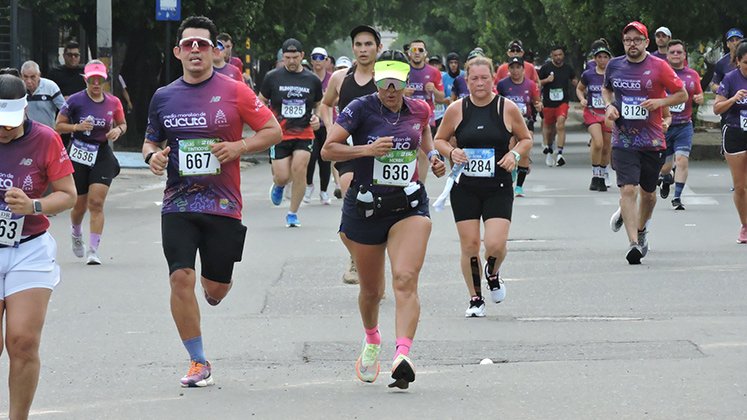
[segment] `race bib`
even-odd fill
[[[551,101],[562,101],[564,97],[563,89],[561,88],[551,88],[549,91],[549,97]]]
[[[437,114],[441,114],[445,113],[446,109],[446,104],[440,103],[436,103],[434,112]]]
[[[486,178],[495,176],[495,149],[476,149],[468,148],[463,150],[467,156],[468,161],[464,167],[462,173],[468,176],[475,177],[482,177]]]
[[[284,118],[289,119],[294,119],[301,118],[305,115],[306,111],[306,105],[304,99],[283,99],[281,107],[281,114]]]
[[[373,164],[373,185],[397,186],[404,187],[409,184],[415,172],[417,161],[417,150],[393,150],[381,157],[375,157]]]
[[[217,139],[183,139],[179,141],[179,176],[185,176],[208,175],[216,175],[221,173],[221,165],[217,158],[212,154],[210,146],[220,141]]]
[[[671,113],[682,113],[685,109],[685,104],[683,101],[683,103],[669,107]]]
[[[23,216],[15,215],[7,209],[6,205],[4,210],[0,210],[0,244],[8,246],[17,246],[20,242],[25,217]]]
[[[743,131],[747,131],[747,110],[740,110],[740,126]]]
[[[96,161],[99,145],[96,143],[87,143],[77,139],[73,139],[69,155],[70,159],[75,162],[88,166],[93,166]]]
[[[527,107],[526,103],[522,102],[516,102],[516,104],[518,107],[522,115],[527,115]]]
[[[601,109],[605,108],[604,100],[603,99],[601,95],[592,95],[591,98],[591,107],[597,109]]]
[[[629,120],[646,120],[649,114],[647,110],[640,105],[640,104],[647,99],[643,97],[637,97],[623,96],[622,101],[622,118]]]

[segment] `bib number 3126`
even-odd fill
[[[417,150],[391,150],[388,154],[381,157],[375,157],[373,164],[373,185],[400,186],[408,186],[414,174],[416,166]]]
[[[622,118],[629,120],[646,120],[649,114],[647,109],[643,108],[640,104],[647,99],[646,98],[640,97],[622,97]]]
[[[215,175],[220,174],[221,168],[220,163],[216,157],[211,152],[211,145],[219,142],[219,139],[183,139],[179,141],[179,172],[180,176]]]

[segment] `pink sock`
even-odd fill
[[[72,226],[72,234],[75,236],[82,236],[82,229],[80,224],[75,225],[74,223]]]
[[[89,245],[91,249],[96,250],[98,249],[101,239],[101,234],[91,233],[90,236],[90,240]]]
[[[413,340],[407,337],[398,337],[396,340],[396,352],[394,357],[395,359],[401,354],[407,356],[409,353]]]
[[[378,325],[370,329],[365,329],[366,338],[365,339],[367,344],[381,344],[381,337],[379,331]]]

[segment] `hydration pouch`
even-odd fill
[[[367,191],[364,187],[360,188],[356,201],[356,206],[358,213],[361,217],[368,218],[373,216],[380,217],[402,213],[418,206],[422,195],[422,184],[418,183],[412,183],[408,186],[389,193],[380,195]]]

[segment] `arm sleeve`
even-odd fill
[[[264,105],[250,88],[245,83],[237,83],[237,102],[239,111],[242,121],[250,126],[254,131],[258,130],[266,124],[273,116],[272,112]]]

